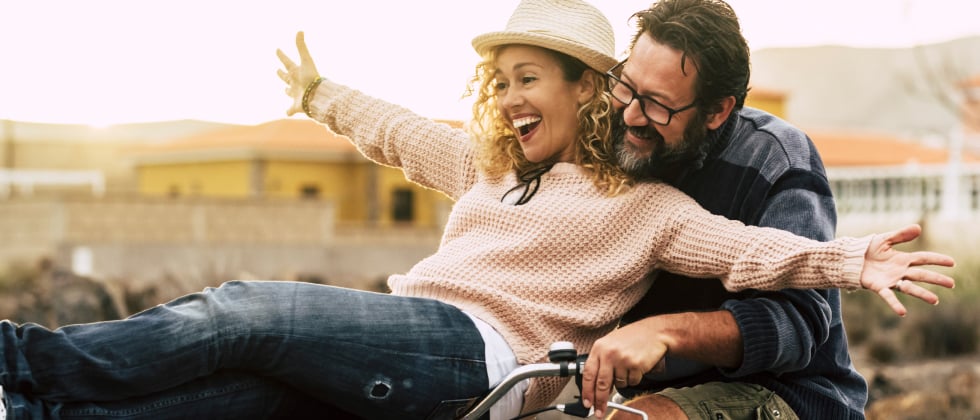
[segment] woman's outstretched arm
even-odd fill
[[[921,234],[921,226],[912,225],[890,232],[862,237],[841,237],[829,242],[816,241],[774,228],[751,226],[710,213],[679,191],[662,186],[637,186],[643,202],[645,222],[653,245],[651,257],[657,268],[693,277],[720,278],[727,290],[734,291],[753,289],[761,290],[841,288],[847,290],[866,289],[876,293],[900,316],[908,312],[894,294],[899,291],[932,304],[938,302],[938,296],[916,283],[952,288],[955,281],[949,276],[930,270],[927,266],[953,267],[954,259],[941,253],[925,251],[906,252],[895,249],[896,245],[914,240]]]

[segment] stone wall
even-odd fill
[[[236,278],[287,279],[303,278],[353,287],[376,288],[379,279],[396,272],[403,272],[436,249],[441,229],[420,229],[405,227],[378,228],[352,225],[336,226],[331,203],[322,201],[275,200],[161,199],[134,197],[28,197],[0,200],[0,265],[50,258],[56,266],[72,269],[79,274],[108,280],[154,282],[162,278],[177,279],[192,290],[215,281]]]

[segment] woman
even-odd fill
[[[651,285],[647,273],[661,268],[689,275],[722,278],[730,288],[833,287],[886,291],[903,278],[951,287],[953,279],[909,266],[928,264],[951,265],[953,260],[934,253],[897,253],[888,246],[907,239],[907,234],[819,243],[771,229],[750,228],[709,214],[671,187],[654,183],[634,184],[613,164],[607,143],[609,102],[602,73],[614,64],[611,25],[592,5],[568,0],[559,7],[541,0],[526,0],[518,7],[505,30],[475,38],[474,47],[486,58],[477,71],[474,148],[466,135],[319,77],[299,34],[300,66],[279,52],[286,69],[280,73],[295,101],[292,111],[302,110],[353,140],[364,155],[386,165],[400,166],[409,178],[457,199],[438,251],[404,274],[390,277],[391,296],[298,282],[234,282],[182,298],[121,321],[65,327],[53,332],[34,325],[0,324],[1,381],[5,391],[26,392],[50,401],[82,401],[133,398],[183,386],[191,380],[234,368],[283,382],[362,418],[422,418],[480,394],[516,365],[543,360],[550,342],[567,339],[583,350],[615,326],[615,322]],[[544,380],[529,383],[523,400],[518,389],[493,415],[508,416],[549,403],[561,389],[560,382]],[[936,296],[914,285],[917,296],[931,301]]]

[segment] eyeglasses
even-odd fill
[[[655,99],[649,96],[641,95],[631,86],[620,79],[616,74],[620,73],[625,62],[625,59],[605,73],[609,81],[607,88],[612,97],[622,104],[628,106],[635,100],[639,101],[641,110],[648,120],[659,125],[669,125],[673,115],[694,107],[697,101],[695,101],[688,105],[675,109],[669,107],[659,102]]]

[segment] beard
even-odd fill
[[[668,145],[658,130],[652,125],[633,127],[626,124],[623,117],[623,108],[612,114],[612,128],[613,148],[618,164],[625,172],[638,179],[646,179],[659,178],[684,168],[701,169],[712,143],[706,125],[707,116],[700,112],[685,127],[682,140],[676,144]],[[648,155],[642,154],[624,138],[627,132],[653,143],[652,152]]]

